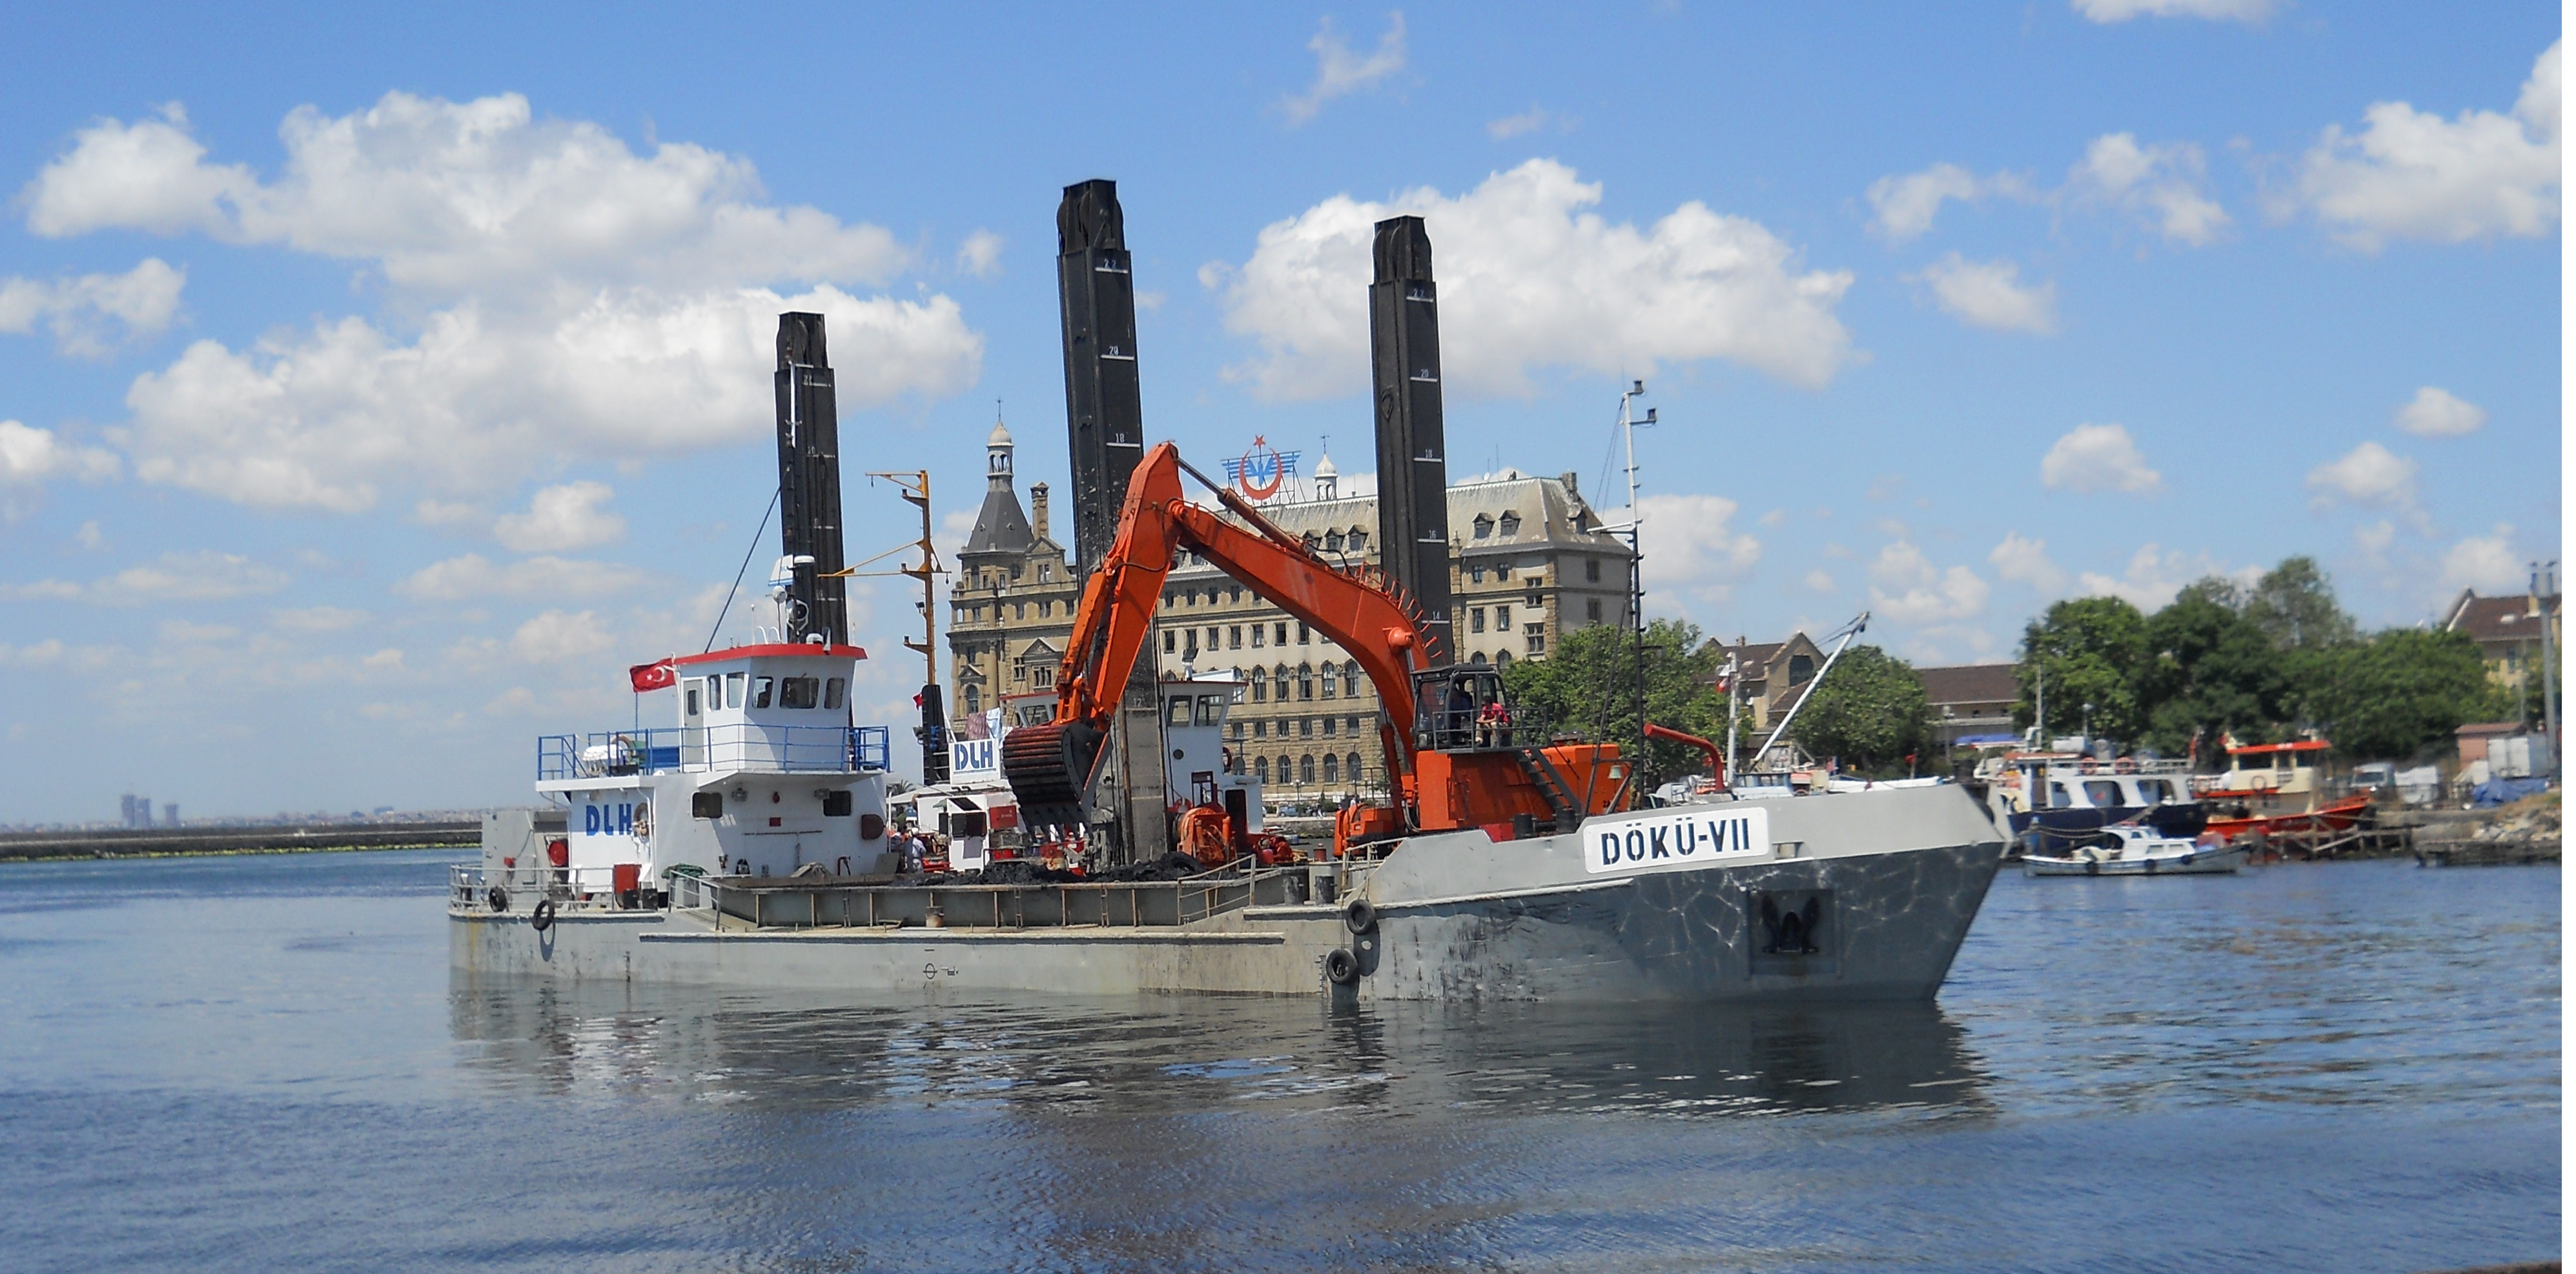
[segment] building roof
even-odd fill
[[[997,483],[990,488],[962,554],[1025,554],[1036,546],[1035,535],[1015,493],[1008,486]]]
[[[2013,664],[2003,663],[1922,668],[1915,670],[1930,704],[1988,703],[2017,701],[2020,692]]]
[[[2470,591],[2465,591],[2454,602],[2444,622],[2445,628],[2466,633],[2479,642],[2507,642],[2525,639],[2538,640],[2539,634],[2531,598],[2526,593],[2483,598]],[[2561,606],[2561,595],[2553,594],[2541,599],[2548,612],[2557,613]]]

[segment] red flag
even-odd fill
[[[918,708],[924,705],[924,695],[917,693],[912,698],[913,705]]]
[[[633,690],[638,693],[673,686],[676,681],[675,663],[672,659],[667,658],[658,662],[630,667],[630,680]]]

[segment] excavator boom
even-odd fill
[[[1370,679],[1385,710],[1380,725],[1391,776],[1410,776],[1415,755],[1413,673],[1422,654],[1424,629],[1405,603],[1372,572],[1336,569],[1238,500],[1226,501],[1250,526],[1240,526],[1185,498],[1178,450],[1167,441],[1147,450],[1131,477],[1116,540],[1085,586],[1059,674],[1057,707],[1051,723],[1014,730],[1004,741],[1003,768],[1027,823],[1079,825],[1123,686],[1150,641],[1153,619],[1170,569],[1182,551],[1194,552],[1349,653]]]

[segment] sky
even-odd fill
[[[1019,480],[1065,482],[1052,212],[1067,183],[1116,179],[1135,261],[1146,429],[1212,464],[1263,439],[1366,481],[1368,228],[1396,212],[1425,216],[1441,285],[1451,474],[1572,472],[1606,510],[1628,502],[1612,454],[1620,390],[1642,378],[1659,423],[1636,433],[1649,606],[1729,637],[1827,631],[1868,610],[1869,639],[1921,664],[1999,660],[2051,600],[2108,593],[2154,608],[2189,580],[2314,555],[2368,626],[2425,623],[2461,588],[2508,592],[2561,541],[2559,12],[2549,5],[2347,6],[2312,0],[2034,0],[2016,5],[1733,6],[1687,1],[1616,6],[906,6],[839,12],[704,8],[15,6],[0,23],[0,757],[0,824],[105,819],[134,791],[203,815],[524,803],[538,735],[619,727],[638,711],[620,670],[766,619],[757,598],[717,623],[762,518],[775,478],[769,384],[777,312],[824,312],[841,393],[849,555],[897,547],[915,515],[871,470],[930,470],[943,541],[954,549],[982,496],[982,443],[998,411],[1019,441]],[[861,717],[902,725],[923,674],[903,581],[860,581]]]

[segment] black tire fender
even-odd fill
[[[1347,986],[1355,984],[1361,975],[1358,957],[1351,949],[1336,947],[1327,952],[1323,961],[1323,968],[1326,978],[1336,985]]]
[[[541,933],[549,929],[554,922],[556,910],[554,901],[550,899],[542,899],[536,905],[532,912],[530,923],[533,929]]]
[[[1364,897],[1353,897],[1343,907],[1343,918],[1346,928],[1354,935],[1366,934],[1377,927],[1377,915],[1373,904]]]
[[[490,910],[495,913],[504,913],[508,910],[510,901],[508,892],[502,887],[496,884],[488,888],[485,900]]]

